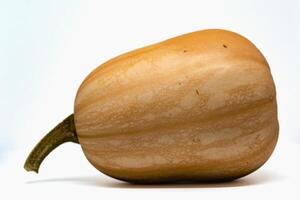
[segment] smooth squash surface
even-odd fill
[[[235,33],[223,30],[205,30],[187,34],[127,53],[112,59],[96,68],[84,81],[78,91],[75,102],[74,113],[75,124],[78,138],[87,159],[100,171],[114,178],[134,182],[158,182],[180,180],[211,181],[230,180],[244,176],[252,172],[264,164],[271,154],[277,141],[279,128],[278,123],[275,87],[267,61],[260,52],[250,41]]]

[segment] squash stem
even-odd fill
[[[64,120],[60,123],[45,136],[40,141],[34,148],[29,155],[25,162],[24,167],[27,171],[33,171],[37,173],[41,164],[45,157],[57,147],[62,144],[66,142],[70,142],[79,143],[76,132],[74,121],[74,114],[72,114],[69,116]]]

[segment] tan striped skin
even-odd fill
[[[118,179],[135,182],[157,182],[179,180],[207,181],[230,180],[246,175],[260,167],[270,156],[277,142],[279,127],[277,117],[277,111],[275,87],[267,61],[255,46],[245,38],[235,33],[223,30],[206,30],[187,34],[127,53],[112,59],[96,68],[84,81],[80,87],[75,100],[75,123],[79,141],[88,160],[99,170],[108,175]]]

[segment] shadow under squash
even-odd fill
[[[179,182],[163,184],[135,184],[119,181],[114,179],[108,178],[103,179],[103,176],[84,176],[72,177],[58,178],[38,180],[31,181],[27,181],[26,184],[50,183],[51,182],[69,182],[73,184],[85,185],[97,187],[116,188],[132,189],[139,188],[147,189],[164,188],[213,188],[238,187],[259,185],[273,182],[283,179],[276,174],[270,172],[262,171],[261,172],[252,174],[242,178],[233,181],[227,182],[210,183],[192,182],[182,182],[184,183]]]

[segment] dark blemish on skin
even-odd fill
[[[184,53],[188,52],[186,51],[188,50],[183,50]]]
[[[229,47],[227,45],[223,44],[223,47],[225,48]]]
[[[192,141],[196,143],[201,142],[200,138],[193,138]]]
[[[197,88],[196,90],[195,90],[197,95],[199,96],[199,92]]]
[[[181,85],[181,82],[177,83],[180,85]]]

